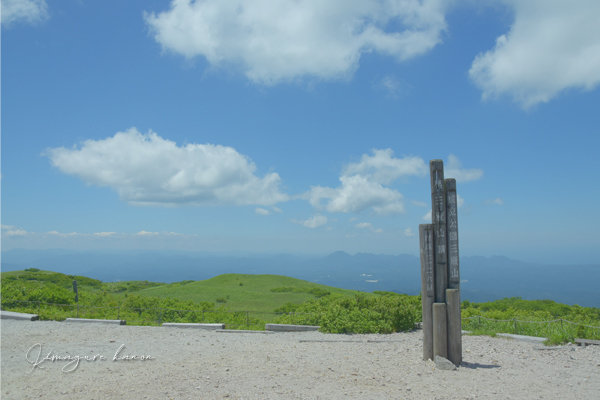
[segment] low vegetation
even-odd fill
[[[184,281],[168,284],[143,281],[105,282],[82,276],[68,275],[31,268],[25,271],[3,272],[1,285],[2,309],[38,314],[42,320],[63,320],[69,317],[108,319],[123,319],[134,325],[155,325],[164,322],[220,322],[233,329],[264,329],[265,322],[270,322],[321,326],[321,331],[331,333],[388,333],[413,329],[415,322],[421,321],[421,296],[411,296],[389,292],[366,293],[335,288],[283,276],[227,274],[204,281]],[[472,303],[465,299],[462,304],[463,329],[479,334],[514,333],[548,338],[552,344],[571,342],[576,338],[600,339],[600,319],[600,309],[566,305],[547,300],[530,301],[515,297],[484,303]],[[75,303],[72,280],[78,280],[79,302]]]

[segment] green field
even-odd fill
[[[225,274],[207,280],[167,284],[144,289],[135,293],[139,295],[163,298],[173,298],[181,300],[191,300],[198,303],[203,301],[226,305],[233,311],[249,310],[259,312],[271,312],[287,303],[300,304],[306,300],[317,297],[312,294],[305,292],[273,292],[272,289],[285,288],[292,288],[305,291],[316,288],[335,294],[354,296],[358,291],[341,289],[284,276],[274,275]],[[224,299],[225,303],[217,302],[217,299]],[[372,295],[370,292],[365,295]]]

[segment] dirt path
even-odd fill
[[[2,320],[1,325],[1,395],[2,399],[171,399],[344,399],[587,399],[600,398],[600,346],[577,347],[567,346],[552,350],[536,350],[537,345],[498,338],[463,336],[464,364],[455,371],[438,371],[432,362],[422,362],[421,331],[385,335],[327,335],[316,332],[259,334],[235,333],[169,328]],[[87,356],[95,361],[82,360],[72,372],[62,372],[75,367],[68,360],[44,361],[37,365],[51,350],[50,356]],[[135,360],[126,360],[124,356],[137,356]],[[389,342],[375,343],[367,340],[384,340]],[[140,360],[141,356],[151,356],[150,360]],[[123,344],[116,360],[112,360]]]

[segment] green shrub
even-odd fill
[[[311,299],[302,304],[295,310],[294,323],[304,325],[321,325],[320,331],[328,333],[388,333],[409,330],[413,329],[418,315],[417,304],[408,296],[395,296],[367,297],[358,293],[354,298],[342,296],[328,296],[317,299]],[[292,315],[284,315],[276,318],[276,323],[292,323]]]

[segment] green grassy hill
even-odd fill
[[[319,297],[312,293],[326,293],[348,295],[353,296],[357,291],[336,288],[284,276],[274,275],[225,274],[203,281],[186,281],[162,285],[140,290],[136,294],[143,296],[166,298],[174,298],[182,300],[192,300],[196,302],[204,301],[227,305],[233,311],[251,310],[261,312],[271,312],[287,303],[299,304],[310,298]],[[365,295],[372,295],[370,292]]]
[[[168,284],[145,281],[102,282],[97,280],[81,276],[67,275],[44,270],[31,269],[23,271],[1,272],[2,282],[25,281],[31,283],[51,283],[71,291],[73,280],[77,280],[79,292],[100,293],[108,293],[122,299],[126,294],[134,294],[145,297],[154,297],[162,299],[174,299],[198,303],[205,302],[214,303],[217,307],[226,306],[232,311],[243,311],[248,310],[258,312],[272,313],[275,309],[290,303],[299,305],[308,299],[319,297],[328,294],[353,295],[361,292],[332,287],[284,276],[274,275],[225,274],[203,281],[185,281]],[[373,296],[373,293],[363,293],[367,296]]]

